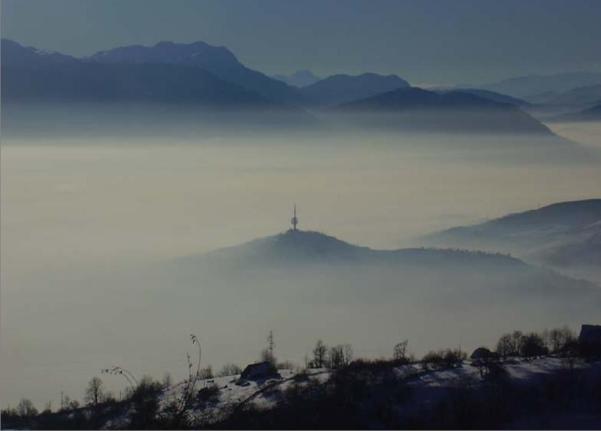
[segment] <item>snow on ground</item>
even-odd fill
[[[482,381],[479,368],[470,361],[464,361],[458,367],[447,369],[426,371],[418,364],[412,364],[399,367],[394,370],[397,376],[407,380],[408,384],[413,386],[434,387],[450,387],[465,383],[469,381],[477,383]],[[502,366],[507,372],[509,377],[513,380],[531,381],[535,377],[556,372],[566,368],[567,364],[564,359],[555,357],[544,357],[529,360],[523,359],[512,359],[501,362]],[[583,364],[575,363],[576,368],[584,366]]]
[[[239,375],[213,378],[199,381],[196,391],[206,388],[215,387],[219,389],[218,393],[211,399],[197,405],[192,414],[200,422],[222,418],[236,408],[247,403],[262,409],[269,409],[282,400],[282,393],[294,385],[302,385],[313,379],[325,384],[330,377],[332,372],[324,369],[316,369],[304,373],[292,370],[279,370],[282,379],[270,379],[262,381],[241,380]],[[469,361],[465,361],[453,368],[438,370],[425,370],[421,364],[409,364],[392,369],[399,382],[405,382],[413,391],[412,401],[404,405],[404,410],[409,411],[434,402],[445,396],[446,389],[467,385],[477,385],[483,382],[480,369]],[[545,357],[530,360],[520,359],[513,359],[501,362],[509,377],[513,380],[529,384],[535,383],[538,377],[566,369],[567,363],[559,357]],[[175,385],[163,395],[162,401],[167,402],[175,396],[183,389],[184,383]],[[577,363],[573,365],[578,368],[586,365]]]
[[[243,403],[251,403],[256,407],[268,409],[276,405],[281,399],[281,392],[296,384],[301,384],[309,380],[301,379],[301,373],[288,369],[278,370],[282,379],[268,379],[264,381],[241,380],[240,375],[236,375],[200,380],[196,387],[196,391],[216,386],[219,390],[217,397],[198,406],[193,413],[196,419],[201,420],[208,417],[216,418],[230,411]],[[185,386],[183,382],[173,386],[163,394],[162,402],[167,403],[181,392]],[[311,379],[316,379],[323,383],[329,379],[330,372],[324,369],[314,369],[305,374]]]
[[[516,361],[513,363],[506,363],[504,367],[512,379],[525,380],[530,380],[538,375],[551,374],[567,367],[565,361],[560,358],[552,357],[547,357],[531,361]],[[579,367],[583,364],[574,364]]]

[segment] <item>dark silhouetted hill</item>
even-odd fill
[[[471,94],[482,98],[488,100],[495,102],[504,103],[514,105],[520,107],[526,107],[530,105],[530,103],[522,99],[510,96],[496,92],[488,90],[473,88],[458,88],[450,91],[457,91],[463,93]]]
[[[378,250],[363,246],[354,245],[323,233],[311,231],[297,231],[289,230],[283,233],[272,236],[256,239],[241,245],[214,251],[206,256],[212,260],[231,261],[244,265],[251,264],[279,264],[294,265],[315,264],[324,265],[341,263],[426,265],[440,264],[445,266],[471,264],[476,261],[486,265],[490,264],[505,267],[514,265],[518,267],[524,264],[520,261],[507,255],[490,254],[457,250],[427,249],[422,248],[391,250]]]
[[[281,103],[290,103],[295,104],[300,102],[300,96],[297,90],[285,83],[244,66],[231,51],[224,47],[217,47],[201,41],[187,44],[168,42],[160,42],[153,46],[146,46],[136,45],[121,47],[99,52],[88,58],[89,62],[108,64],[167,64],[196,67],[206,71],[221,79],[258,94],[268,99]]]
[[[579,87],[547,98],[542,102],[547,105],[570,107],[589,107],[593,105],[601,103],[601,84]]]
[[[97,102],[120,102],[124,101],[149,102],[171,102],[195,104],[212,107],[235,107],[276,108],[277,104],[257,94],[232,83],[227,82],[204,70],[196,67],[172,64],[102,63],[85,62],[71,57],[58,54],[46,54],[32,48],[24,47],[12,41],[2,39],[2,100],[24,102],[40,101],[45,102],[70,102],[74,101]]]
[[[382,128],[392,128],[416,131],[439,132],[522,134],[552,135],[549,129],[538,121],[512,104],[498,102],[469,93],[458,91],[452,91],[440,93],[412,87],[392,91],[361,100],[339,105],[330,111],[348,120],[349,124]]]
[[[302,88],[300,91],[307,103],[317,106],[330,106],[361,99],[400,88],[405,88],[409,86],[408,82],[401,78],[395,75],[380,75],[372,73],[367,73],[355,76],[341,74],[328,77]]]
[[[424,237],[422,242],[427,245],[503,251],[534,258],[559,266],[596,265],[601,266],[601,199],[557,203],[534,210],[512,214],[480,224],[450,229]]]
[[[540,96],[544,94],[546,98],[580,87],[601,84],[601,73],[595,72],[574,72],[549,75],[533,75],[510,78],[497,82],[484,85],[478,87],[512,96],[525,99],[530,102],[537,103],[541,101]]]
[[[565,121],[572,122],[597,121],[601,121],[601,103],[588,109],[583,110],[579,112],[562,115],[554,118],[553,121],[557,121],[560,122]]]
[[[543,270],[508,255],[456,249],[410,248],[391,250],[378,250],[350,244],[334,237],[317,232],[290,230],[284,233],[254,240],[244,244],[200,255],[184,257],[176,260],[174,273],[182,280],[206,280],[233,288],[244,285],[246,289],[260,289],[284,282],[288,289],[294,286],[309,291],[322,288],[338,294],[354,292],[361,295],[378,292],[383,295],[398,294],[401,285],[403,293],[431,298],[440,295],[451,295],[454,301],[461,301],[462,295],[470,295],[470,300],[489,301],[493,297],[509,301],[531,299],[545,293],[551,302],[558,298],[576,294],[591,295],[601,304],[601,295],[593,296],[598,290],[589,283],[568,278],[548,270]]]

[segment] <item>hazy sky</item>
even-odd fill
[[[102,0],[2,0],[2,36],[36,47],[78,55],[87,55],[99,50],[127,44],[152,44],[162,40],[186,42],[202,40],[211,44],[228,46],[246,65],[268,73],[287,72],[306,68],[323,75],[339,72],[356,73],[366,71],[394,73],[420,84],[435,83],[485,82],[515,75],[583,70],[601,70],[601,1],[597,0],[440,0],[402,1],[314,0],[294,1],[270,0],[249,1],[243,0]]]

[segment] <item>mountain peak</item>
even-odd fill
[[[176,64],[202,67],[211,72],[210,65],[216,63],[227,67],[242,66],[230,50],[224,47],[214,46],[202,41],[198,41],[190,43],[178,43],[171,41],[161,41],[152,46],[138,45],[132,45],[124,46],[98,52],[89,57],[89,60],[97,62],[124,63],[157,63]]]
[[[143,63],[168,64],[197,67],[209,72],[219,78],[256,93],[266,98],[279,103],[296,103],[300,98],[295,89],[282,82],[244,66],[228,48],[220,46],[214,46],[202,41],[198,41],[190,43],[179,43],[168,41],[161,41],[153,46],[130,45],[99,52],[88,58],[89,61],[104,63]]]
[[[293,262],[293,260],[322,262],[326,260],[344,260],[362,257],[371,254],[372,250],[366,247],[356,246],[320,232],[289,229],[282,233],[249,241],[241,245],[218,250],[208,254],[213,257],[220,257],[225,256],[232,258],[273,261],[288,261]]]
[[[405,88],[409,86],[408,82],[401,78],[395,75],[381,75],[374,73],[365,73],[355,76],[344,74],[338,74],[327,77],[308,86],[302,88],[301,91],[306,100],[318,106],[331,106],[369,97],[389,91],[401,88]]]

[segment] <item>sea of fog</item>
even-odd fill
[[[470,150],[428,145],[409,137],[390,142],[345,136],[325,140],[272,135],[265,137],[152,138],[13,138],[3,141],[1,173],[1,262],[2,266],[1,341],[2,406],[15,405],[21,397],[29,397],[40,407],[49,400],[56,407],[62,393],[81,400],[87,380],[108,366],[121,365],[139,376],[147,373],[159,378],[168,371],[177,379],[185,375],[190,332],[199,336],[203,347],[203,363],[217,369],[227,361],[244,365],[256,360],[270,330],[274,331],[278,358],[302,364],[318,337],[329,343],[352,343],[356,356],[390,356],[394,343],[409,338],[409,350],[419,355],[432,348],[461,347],[468,350],[480,344],[492,345],[503,331],[513,329],[514,322],[487,319],[487,310],[465,303],[460,312],[443,313],[427,304],[384,303],[370,296],[363,302],[334,298],[318,304],[289,292],[284,279],[277,295],[236,294],[244,285],[223,292],[201,283],[193,294],[168,277],[157,276],[163,263],[283,231],[288,228],[293,203],[297,203],[300,228],[321,231],[355,244],[391,250],[410,243],[418,235],[447,227],[474,222],[559,201],[598,197],[601,186],[601,164],[522,161],[497,158],[498,147],[483,155]],[[558,133],[601,150],[599,126],[592,124],[553,126]],[[105,384],[118,395],[126,384],[117,377],[105,376]],[[535,318],[530,326],[515,329],[541,329]]]

